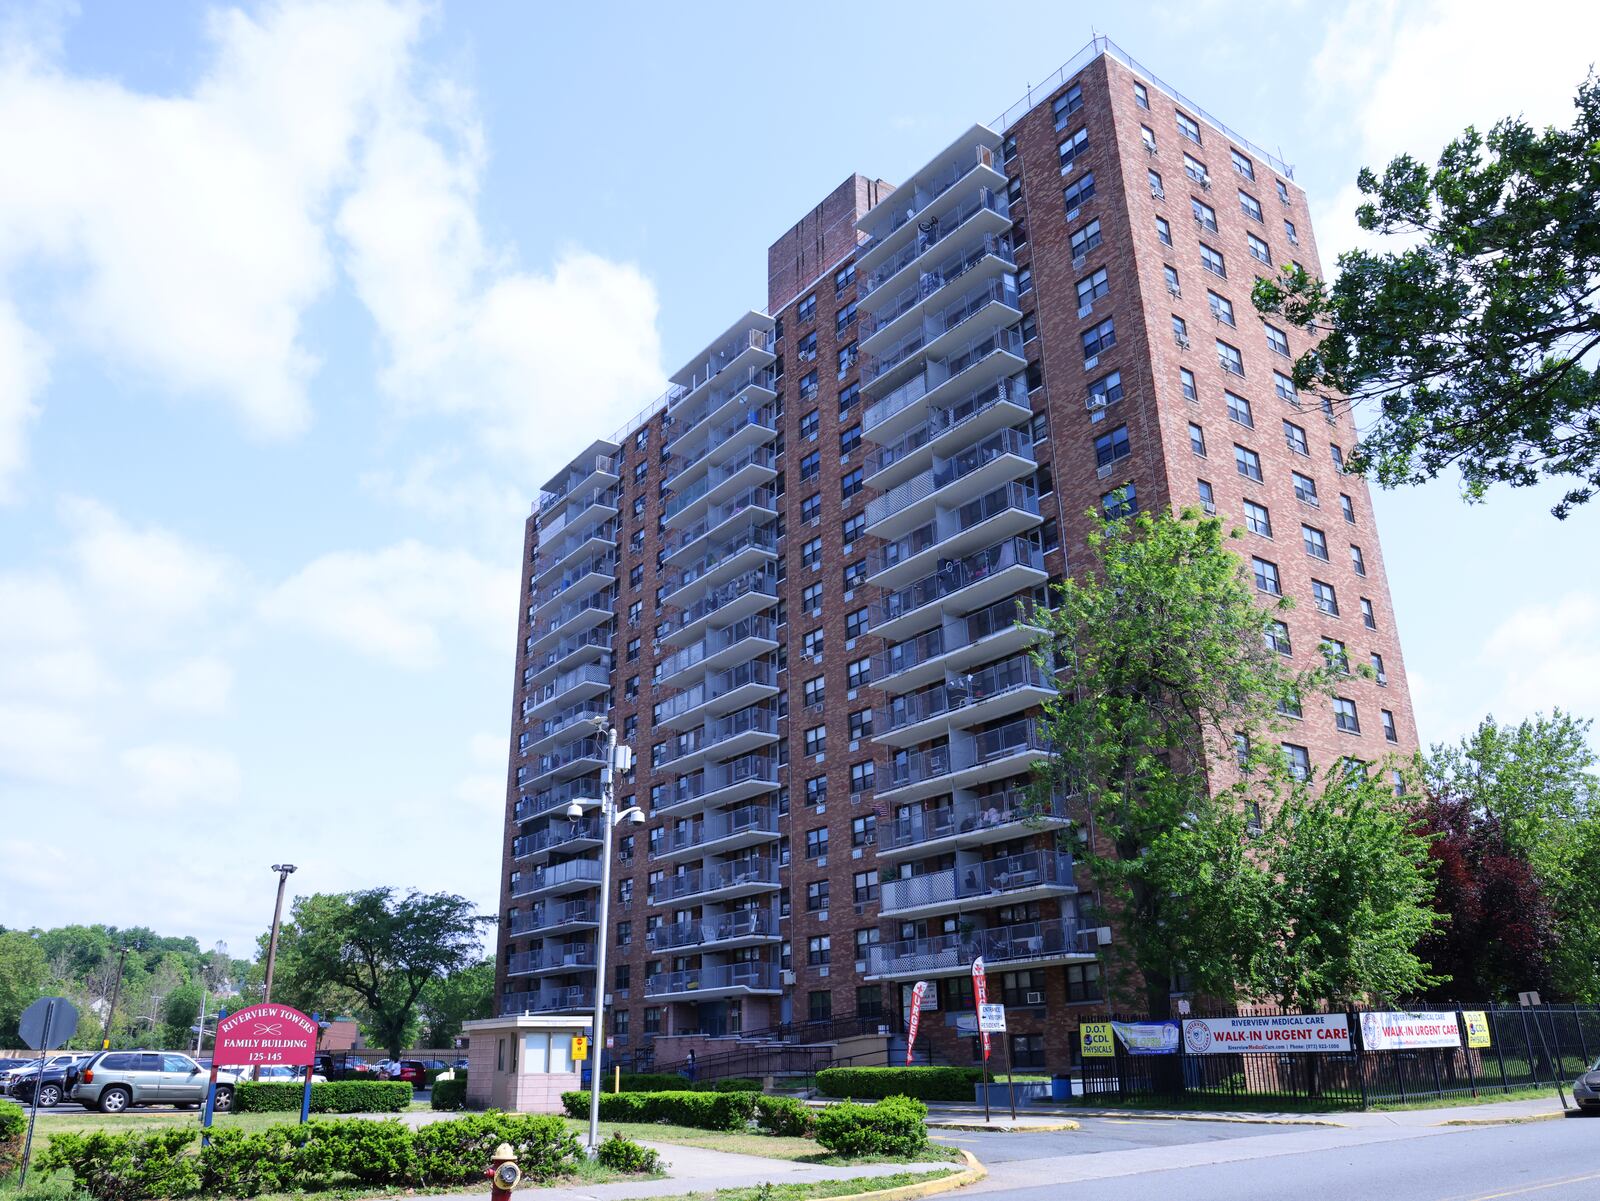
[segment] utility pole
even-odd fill
[[[281,921],[281,913],[287,877],[298,869],[293,864],[274,864],[271,869],[279,875],[274,913],[270,932],[265,974],[263,1003],[271,1001],[274,969]]]
[[[106,1015],[102,1040],[102,1050],[109,1050],[109,1035],[111,1030],[115,1010],[120,994],[120,988],[123,977],[123,972],[128,949],[125,942],[120,949],[117,970],[112,993]]]

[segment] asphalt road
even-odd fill
[[[1564,1201],[1593,1201],[1600,1196],[1600,1120],[1578,1118],[1496,1126],[1340,1129],[1297,1126],[1282,1127],[1115,1118],[1084,1120],[1082,1131],[1031,1135],[952,1133],[938,1140],[971,1150],[990,1167],[990,1178],[970,1191],[1010,1201],[1052,1201],[1088,1183],[1096,1201],[1148,1201],[1153,1197],[1180,1197],[1187,1201]]]

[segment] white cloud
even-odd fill
[[[370,656],[406,668],[428,668],[441,660],[445,627],[459,627],[496,650],[503,650],[511,638],[513,604],[517,592],[514,572],[490,566],[464,551],[434,548],[411,540],[373,552],[334,552],[319,557],[267,595],[261,609],[269,620],[306,629]]]
[[[226,662],[212,656],[202,656],[183,661],[155,676],[147,685],[146,696],[154,706],[170,711],[215,715],[226,708],[233,683],[233,671]]]
[[[17,704],[0,702],[0,776],[44,784],[65,785],[83,782],[88,778],[100,748],[100,740],[81,715],[71,710],[42,705]]]
[[[1497,626],[1485,641],[1481,656],[1483,663],[1501,676],[1492,711],[1500,721],[1514,720],[1558,706],[1582,715],[1600,714],[1600,602],[1591,594],[1574,592],[1548,602],[1524,606],[1514,611]]]
[[[176,743],[158,743],[127,749],[119,757],[125,783],[118,791],[141,808],[170,809],[188,806],[218,807],[230,805],[237,800],[241,790],[242,775],[234,756],[224,751]]]
[[[0,501],[8,499],[12,489],[11,481],[25,461],[25,430],[37,414],[36,395],[43,386],[47,373],[48,350],[42,340],[22,323],[10,301],[0,293]]]
[[[477,531],[516,529],[528,514],[529,492],[503,479],[496,479],[473,467],[458,450],[435,450],[419,456],[402,471],[376,470],[362,474],[360,483],[372,495],[434,520],[465,523]]]
[[[136,528],[99,502],[74,498],[63,503],[63,516],[73,535],[68,552],[91,591],[104,601],[114,599],[116,609],[127,617],[163,621],[193,621],[230,595],[236,571],[225,558],[197,547],[169,531],[154,527]]]

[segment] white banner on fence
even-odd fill
[[[1342,1013],[1250,1017],[1241,1016],[1183,1020],[1184,1047],[1190,1054],[1211,1054],[1245,1052],[1327,1052],[1350,1051],[1351,1043],[1347,1017]]]
[[[1457,1015],[1452,1012],[1371,1011],[1362,1013],[1360,1019],[1363,1048],[1370,1051],[1460,1047],[1461,1037]]]

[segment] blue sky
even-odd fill
[[[1100,31],[1243,134],[1296,164],[1327,260],[1351,242],[1354,172],[1406,149],[1430,155],[1461,125],[1514,112],[1561,123],[1600,37],[1600,9],[1533,0],[1510,23],[1489,3],[1013,4],[1000,17],[968,4],[854,5],[848,34],[819,32],[810,8],[773,15],[745,5],[288,3],[224,7],[171,3],[0,4],[0,728],[0,923],[105,921],[246,944],[270,917],[273,861],[297,861],[302,892],[388,884],[460,891],[493,908],[509,727],[521,526],[537,486],[597,430],[615,428],[660,391],[665,376],[741,309],[765,303],[765,246],[854,169],[896,180],[971,121],[992,119]],[[1447,481],[1376,498],[1423,737],[1454,738],[1489,710],[1509,719],[1552,704],[1600,714],[1600,507],[1556,523],[1550,494],[1501,492],[1471,508]]]

